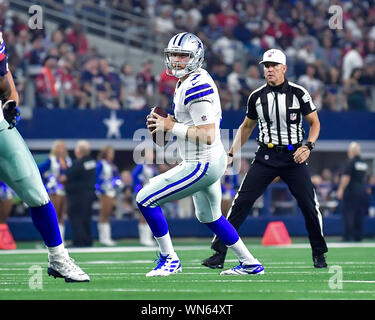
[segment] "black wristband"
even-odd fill
[[[316,146],[314,145],[316,144],[310,141],[307,141],[305,145],[305,147],[306,145],[311,152],[314,148]]]
[[[233,158],[234,154],[233,156],[233,153],[228,153],[228,156]]]

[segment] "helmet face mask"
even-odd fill
[[[167,74],[180,78],[196,70],[201,67],[204,59],[204,50],[203,45],[200,39],[196,36],[190,33],[181,33],[174,36],[168,43],[168,47],[164,49],[164,61],[166,66],[166,70]],[[188,56],[189,58],[187,62],[177,61],[173,58],[176,56]],[[184,65],[186,66],[184,68],[180,67]]]

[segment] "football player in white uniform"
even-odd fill
[[[239,237],[237,232],[221,213],[221,188],[220,179],[226,169],[227,161],[227,156],[220,138],[220,124],[222,114],[220,100],[217,88],[213,80],[206,70],[201,68],[204,58],[204,48],[200,39],[195,35],[186,32],[177,34],[169,41],[168,46],[164,51],[167,73],[180,78],[176,85],[174,100],[174,118],[169,114],[166,119],[153,112],[147,117],[148,123],[148,128],[152,133],[160,131],[171,132],[177,136],[179,150],[182,161],[179,165],[164,173],[154,178],[138,192],[136,199],[139,208],[151,229],[160,249],[160,257],[156,267],[145,275],[149,277],[156,276],[167,276],[182,271],[180,260],[174,250],[168,228],[167,222],[160,207],[164,203],[183,198],[192,195],[196,214],[198,220],[208,226],[238,257],[240,264],[232,269],[223,272],[220,274],[260,274],[264,273],[263,267],[259,261],[253,257]]]
[[[55,277],[64,278],[66,282],[88,282],[90,278],[70,257],[63,244],[59,228],[55,209],[50,200],[42,181],[38,168],[27,146],[15,126],[20,119],[20,113],[17,106],[18,102],[18,94],[15,88],[12,75],[8,68],[5,44],[2,37],[2,33],[0,31],[0,165],[0,179],[12,188],[17,194],[30,208],[30,215],[35,226],[41,235],[48,250],[48,274]]]

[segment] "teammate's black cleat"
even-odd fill
[[[203,259],[202,265],[214,269],[222,269],[224,265],[225,257],[226,256],[225,253],[217,252],[215,252],[212,256],[204,260]]]
[[[313,256],[314,267],[317,268],[327,268],[327,265],[324,254],[320,254],[322,255]]]

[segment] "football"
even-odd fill
[[[168,143],[169,139],[169,135],[168,133],[159,131],[159,132],[152,134],[152,138],[155,143],[160,146],[164,146]],[[155,106],[151,111],[165,118],[169,115],[168,114],[165,110],[158,106]],[[147,119],[147,124],[150,124],[151,122],[150,123]]]

